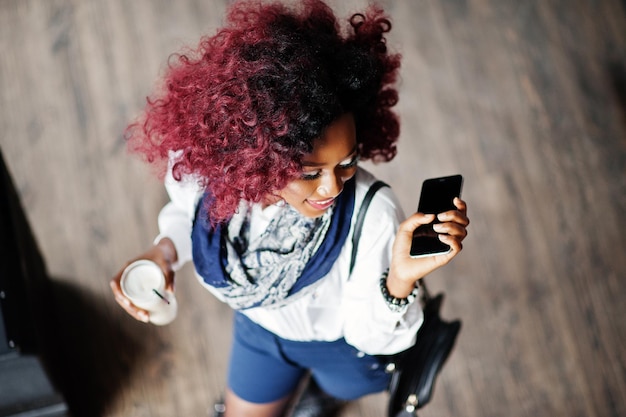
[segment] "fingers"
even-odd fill
[[[399,226],[398,231],[402,233],[409,233],[412,235],[414,230],[421,225],[429,224],[435,220],[435,215],[433,214],[415,213],[410,216],[403,222]]]
[[[469,225],[470,221],[467,215],[467,207],[464,201],[457,197],[454,199],[454,203],[458,210],[452,210],[438,214],[436,219],[442,223],[433,224],[433,230],[440,234],[440,238],[447,235],[453,237],[458,240],[459,244],[467,235],[467,226]]]
[[[462,238],[461,239],[455,236],[443,234],[438,235],[439,240],[451,247],[451,251],[446,254],[441,255],[445,258],[446,263],[448,262],[455,256],[463,249]]]
[[[149,313],[146,311],[138,308],[132,304],[130,300],[121,293],[116,293],[114,289],[116,302],[130,315],[138,321],[147,322],[149,321]],[[114,284],[111,281],[111,287],[113,288]]]
[[[456,197],[453,202],[457,209],[444,212],[437,215],[437,219],[442,223],[447,222],[452,222],[457,223],[467,228],[470,222],[467,216],[467,208],[466,203],[462,200],[460,198]]]
[[[469,225],[470,221],[467,215],[467,206],[465,202],[456,196],[453,202],[457,209],[438,214],[437,218],[441,223],[433,224],[433,230],[439,234],[439,239],[444,243],[452,247],[452,252],[446,255],[451,255],[450,259],[462,250],[462,242],[468,234],[467,227]]]
[[[453,201],[453,203],[457,209],[467,215],[467,206],[464,200],[460,199],[459,197],[455,197]]]
[[[171,266],[173,261],[177,260],[177,255],[173,245],[169,239],[162,239],[159,244],[152,247],[146,252],[125,265],[110,281],[110,286],[117,302],[126,312],[137,320],[144,322],[149,322],[149,312],[139,308],[132,303],[124,294],[120,285],[121,277],[125,268],[131,263],[137,260],[144,259],[154,262],[160,267],[164,274],[166,282],[165,289],[170,292],[174,293],[174,278],[175,274]]]
[[[435,216],[431,214],[415,213],[407,218],[405,221],[400,224],[394,244],[394,252],[398,254],[398,256],[409,256],[411,243],[412,241],[414,230],[421,225],[428,224],[435,220]]]
[[[438,223],[433,224],[433,229],[438,235],[438,239],[452,248],[448,253],[419,258],[410,258],[410,250],[414,231],[421,225],[432,223],[435,219],[435,215],[430,214],[416,213],[412,215],[400,224],[394,245],[393,251],[392,268],[396,277],[403,281],[414,281],[447,264],[463,249],[462,241],[467,237],[467,227],[470,222],[467,216],[467,204],[459,198],[454,198],[454,204],[457,209],[437,214]]]
[[[123,293],[120,286],[120,280],[123,269],[110,281],[110,286],[115,297],[116,302],[130,315],[138,321],[147,322],[149,321],[149,313],[146,311],[138,308],[132,304],[132,303]]]
[[[467,235],[467,231],[466,227],[458,223],[450,222],[444,223],[433,224],[433,230],[441,235],[448,235],[453,236],[459,239],[459,240],[463,240]]]
[[[118,304],[130,315],[137,320],[147,323],[149,320],[149,314],[147,311],[140,309],[133,304],[124,294],[121,287],[121,278],[124,271],[132,261],[126,263],[122,269],[111,279],[109,283],[115,299]]]
[[[463,249],[462,241],[467,235],[467,227],[470,221],[467,215],[467,205],[462,199],[455,197],[453,203],[457,209],[438,214],[437,218],[441,223],[433,224],[433,230],[437,232],[439,240],[451,247],[451,251],[445,255],[440,255],[443,263],[447,263]]]

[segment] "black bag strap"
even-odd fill
[[[388,185],[382,181],[378,180],[372,184],[368,190],[364,198],[358,213],[352,238],[352,251],[349,271],[351,275],[355,263],[359,241],[366,213],[373,197],[378,190],[383,187],[388,187]]]

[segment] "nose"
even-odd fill
[[[318,194],[325,197],[334,197],[338,195],[343,189],[344,180],[341,176],[334,172],[322,176],[321,182],[317,190]]]

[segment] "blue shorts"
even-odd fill
[[[285,397],[293,392],[304,375],[309,372],[325,392],[339,399],[350,400],[369,394],[385,390],[388,386],[390,375],[385,372],[383,364],[377,357],[368,355],[347,344],[344,339],[331,342],[297,342],[280,338],[252,321],[241,313],[237,312],[234,318],[234,335],[228,373],[228,386],[240,398],[253,403],[268,403]]]

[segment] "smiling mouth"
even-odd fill
[[[319,200],[315,201],[311,200],[307,200],[308,203],[314,208],[320,210],[324,210],[330,207],[336,199],[338,197],[334,197],[329,199],[323,200]]]

